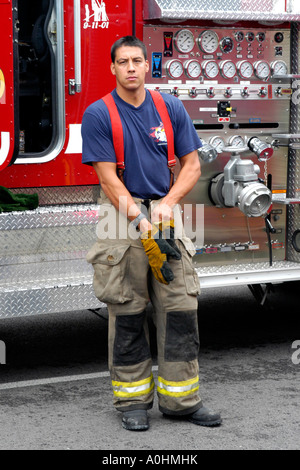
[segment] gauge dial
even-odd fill
[[[228,141],[228,145],[232,147],[239,148],[241,148],[245,146],[245,144],[244,140],[242,136],[232,136]]]
[[[281,32],[277,32],[276,34],[275,32],[274,39],[276,43],[281,43],[283,41],[284,37],[283,33]]]
[[[219,39],[217,33],[211,30],[206,30],[201,33],[198,40],[199,46],[201,50],[205,53],[213,53],[217,50],[219,42]]]
[[[225,146],[225,142],[224,141],[221,137],[217,136],[215,136],[211,138],[210,137],[209,144],[213,146],[217,152],[218,153],[222,153]]]
[[[183,29],[179,31],[175,34],[174,40],[175,46],[178,51],[182,53],[187,53],[191,52],[194,47],[195,42],[193,33],[189,30],[187,29]]]
[[[189,78],[194,79],[198,78],[201,74],[201,67],[200,63],[196,60],[189,60],[184,63],[185,72],[186,74]]]
[[[212,79],[216,78],[219,73],[219,68],[217,62],[212,60],[207,60],[202,63],[202,67],[203,73],[207,78]]]
[[[174,59],[169,61],[168,61],[166,65],[166,69],[168,74],[171,78],[176,79],[180,78],[183,73],[184,69],[183,70],[183,65],[180,60]]]
[[[236,68],[235,64],[231,61],[229,60],[225,60],[220,63],[220,69],[221,73],[224,78],[229,79],[233,78],[236,74]]]
[[[275,75],[287,75],[288,71],[288,69],[287,65],[284,61],[278,60],[271,63],[271,65],[272,76]]]
[[[228,53],[232,52],[232,51],[234,47],[234,42],[232,38],[230,37],[224,37],[220,42],[220,47],[223,53]]]
[[[268,63],[264,61],[256,61],[254,65],[254,70],[256,77],[262,80],[268,80],[271,71],[270,67]]]
[[[257,39],[260,43],[265,41],[266,35],[264,32],[258,32],[256,36]]]
[[[236,31],[234,35],[237,42],[242,42],[244,39],[244,33],[241,31]]]
[[[254,41],[255,37],[254,33],[252,32],[248,32],[246,35],[246,40],[251,43]]]
[[[244,60],[237,63],[237,68],[239,76],[243,79],[247,79],[251,78],[254,72],[254,69],[252,63],[246,60]]]

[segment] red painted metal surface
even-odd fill
[[[82,92],[74,95],[69,95],[68,83],[70,79],[74,78],[74,23],[73,0],[64,0],[64,50],[65,68],[64,72],[65,94],[65,113],[66,131],[65,142],[62,150],[58,156],[50,162],[44,163],[14,164],[0,173],[0,185],[12,188],[80,185],[97,184],[98,180],[92,168],[81,164],[81,153],[66,153],[70,135],[70,126],[81,123],[82,117],[87,106],[115,88],[115,80],[110,71],[110,48],[113,42],[123,36],[132,34],[133,29],[132,18],[132,0],[121,0],[117,2],[106,2],[106,9],[107,21],[97,21],[93,13],[91,0],[81,0],[82,82]],[[138,26],[135,33],[142,39],[142,0],[137,0],[135,12]],[[3,13],[0,18],[1,32],[6,31],[4,37],[8,36],[7,15]],[[12,112],[11,89],[6,95],[6,108]],[[10,77],[10,89],[12,85],[11,66],[4,65],[8,83]],[[9,8],[11,3],[0,0],[0,9]],[[0,47],[0,55],[2,59],[3,47]],[[1,119],[0,121],[0,130],[4,129]],[[8,57],[7,49],[4,56]],[[0,107],[2,117],[2,103]],[[3,68],[0,62],[0,69]],[[4,48],[8,49],[8,45]]]
[[[0,26],[1,36],[0,59],[0,171],[7,167],[12,161],[14,157],[14,135],[15,131],[14,124],[14,75],[13,52],[13,27],[12,4],[12,0],[0,0]]]

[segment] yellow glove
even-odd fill
[[[164,284],[167,284],[174,279],[174,275],[168,262],[168,257],[172,257],[178,260],[181,259],[181,253],[176,246],[176,251],[168,242],[168,241],[162,238],[162,232],[154,225],[152,230],[145,232],[141,234],[141,241],[143,245],[145,252],[148,257],[149,263],[154,276],[158,281]]]
[[[174,230],[175,228],[174,219],[171,219],[167,221],[163,221],[153,224],[161,231],[162,235],[162,236],[177,253],[179,257],[178,259],[181,259],[181,254],[175,242],[174,237]]]

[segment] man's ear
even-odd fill
[[[115,70],[115,66],[113,62],[112,62],[110,66],[111,72],[113,75],[116,75]]]

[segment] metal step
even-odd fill
[[[278,283],[290,281],[300,280],[300,263],[287,261],[273,262],[271,267],[268,262],[261,262],[232,265],[206,266],[196,267],[196,269],[200,282],[201,288],[214,288],[238,285],[273,283]]]

